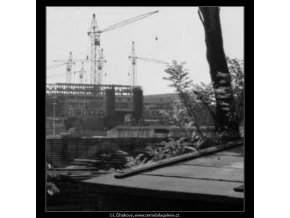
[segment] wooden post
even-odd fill
[[[76,158],[78,158],[78,138],[75,138],[76,142]]]

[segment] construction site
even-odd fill
[[[72,8],[50,8],[48,55],[46,70],[46,108],[45,112],[46,124],[45,156],[47,179],[46,188],[46,201],[47,211],[162,211],[170,210],[182,211],[241,211],[243,207],[243,132],[239,132],[241,124],[235,121],[243,118],[234,107],[239,108],[235,100],[242,98],[242,75],[236,77],[236,95],[230,92],[232,85],[230,70],[214,71],[208,68],[208,52],[214,52],[222,48],[218,42],[204,44],[204,33],[211,34],[211,28],[204,19],[219,18],[219,8],[190,7],[169,9],[162,7],[153,7],[145,13],[142,8],[109,8],[93,7],[70,9]],[[219,66],[230,66],[222,52],[214,56]],[[217,79],[219,83],[209,83],[206,77]],[[234,60],[237,71],[242,72],[239,62]],[[103,37],[103,33],[112,32],[111,36]],[[98,23],[104,24],[105,28],[99,28]],[[192,19],[193,12],[197,19]],[[220,25],[219,21],[212,24]]]
[[[131,45],[131,52],[128,56],[130,64],[130,68],[128,75],[130,78],[130,84],[126,85],[110,84],[103,84],[103,77],[107,75],[104,71],[104,66],[107,61],[104,55],[104,49],[101,45],[101,37],[102,33],[116,29],[155,15],[159,11],[154,11],[149,13],[143,14],[107,27],[99,30],[95,14],[92,15],[91,25],[87,34],[90,41],[90,54],[82,59],[73,58],[73,54],[70,50],[68,59],[54,60],[58,64],[47,67],[47,70],[50,71],[58,67],[65,66],[65,82],[58,83],[46,83],[46,125],[47,135],[58,135],[66,132],[71,128],[81,129],[85,136],[91,136],[100,134],[104,135],[106,130],[125,123],[133,125],[147,125],[156,124],[160,125],[158,110],[171,110],[173,103],[179,103],[178,95],[174,93],[170,94],[143,95],[142,87],[137,85],[137,61],[141,61],[150,62],[154,64],[160,64],[165,67],[169,65],[168,62],[146,57],[137,56],[134,40]],[[211,122],[209,117],[204,125],[209,125]],[[56,75],[48,75],[47,78],[52,77]]]

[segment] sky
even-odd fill
[[[87,33],[90,27],[93,13],[95,13],[99,29],[102,29],[108,26],[133,17],[156,10],[160,11],[146,18],[116,29],[101,34],[101,46],[104,50],[104,55],[107,62],[104,68],[104,72],[107,76],[103,76],[103,84],[115,84],[130,85],[130,78],[127,73],[132,69],[128,57],[130,54],[132,41],[135,41],[135,45],[137,56],[152,58],[168,62],[175,60],[179,62],[186,62],[185,68],[189,71],[191,78],[195,84],[202,82],[206,83],[210,82],[210,77],[208,63],[206,57],[206,48],[204,38],[204,29],[197,13],[198,7],[47,7],[46,12],[47,19],[46,32],[46,39],[47,83],[65,82],[65,66],[55,67],[59,65],[52,60],[67,59],[71,50],[75,59],[83,59],[90,54],[90,41]],[[243,7],[221,7],[220,13],[225,53],[231,58],[236,58],[243,59],[244,55],[244,18]],[[137,60],[137,85],[141,85],[145,94],[154,94],[174,92],[173,88],[168,87],[169,82],[162,79],[167,74],[164,72],[166,65]],[[74,69],[76,71],[80,70],[82,64],[77,64]],[[87,72],[87,77],[89,82],[89,64],[85,68]],[[78,82],[77,76],[74,76],[72,82]]]

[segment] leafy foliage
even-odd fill
[[[208,147],[225,142],[224,136],[226,133],[225,131],[217,133],[215,137],[210,138],[203,134],[198,123],[197,114],[198,103],[204,105],[208,110],[215,121],[216,117],[216,101],[213,85],[212,83],[206,84],[202,83],[198,84],[193,84],[188,72],[184,67],[185,63],[178,64],[175,60],[165,71],[169,76],[163,78],[171,82],[170,87],[174,87],[178,93],[182,104],[173,104],[173,109],[169,111],[161,110],[160,113],[161,118],[166,119],[171,124],[179,127],[182,129],[186,136],[177,140],[171,139],[167,142],[164,141],[158,144],[151,146],[147,146],[145,154],[140,154],[135,157],[130,156],[126,157],[127,161],[126,167],[132,167],[155,161],[157,161],[189,152],[195,152],[201,148]],[[232,87],[234,95],[236,108],[239,113],[235,115],[235,119],[240,120],[243,102],[244,82],[244,72],[243,61],[236,59],[227,59],[232,80],[231,78]],[[221,95],[225,95],[226,90],[215,90],[217,92]]]
[[[169,76],[163,79],[171,81],[170,87],[175,87],[179,95],[182,104],[177,111],[175,108],[172,112],[166,112],[162,111],[160,114],[168,118],[170,122],[184,129],[191,125],[196,127],[198,134],[205,140],[203,141],[209,140],[201,133],[198,122],[196,110],[198,104],[201,104],[207,108],[215,122],[217,125],[216,102],[215,93],[224,96],[227,94],[227,91],[223,89],[214,90],[212,83],[206,84],[202,83],[198,84],[193,84],[188,72],[184,67],[184,63],[179,64],[175,61],[172,62],[174,63],[165,70]],[[244,66],[242,60],[234,59],[227,58],[229,69],[231,76],[231,83],[235,101],[235,110],[233,110],[238,112],[234,113],[232,118],[233,122],[240,122],[242,117],[243,108],[244,76]],[[224,110],[228,110],[229,105],[225,105]],[[227,104],[225,101],[220,104]],[[221,134],[222,132],[218,133]]]
[[[176,115],[173,115],[174,120],[170,119],[173,121],[181,128],[183,124],[183,129],[193,126],[196,128],[197,133],[205,142],[206,139],[199,127],[197,118],[196,109],[196,104],[197,104],[196,100],[192,94],[192,80],[191,80],[187,69],[184,69],[185,61],[179,64],[175,61],[173,61],[172,65],[168,67],[165,72],[170,76],[162,78],[166,80],[171,81],[170,87],[174,87],[178,93],[180,99],[182,104],[179,107]],[[168,119],[171,118],[167,115]]]
[[[59,179],[59,175],[58,174],[55,170],[51,164],[47,163],[46,166],[46,175],[47,173],[46,179],[47,177],[46,187],[47,193],[51,196],[55,195],[56,194],[60,193],[60,192],[59,188],[55,185],[53,181]]]
[[[181,138],[177,140],[171,139],[170,138],[169,142],[164,142],[166,141],[161,142],[159,146],[150,146],[146,147],[146,152],[152,157],[152,161],[157,161],[175,156],[189,152],[195,152],[198,150],[194,147],[189,145],[192,143],[186,142],[186,138]]]
[[[160,118],[163,118],[167,120],[171,125],[174,125],[180,127],[188,138],[189,136],[190,138],[191,132],[188,128],[192,127],[194,123],[194,122],[192,118],[188,116],[187,112],[184,107],[183,107],[179,105],[173,105],[173,109],[169,111],[161,110],[159,112]]]
[[[235,101],[235,111],[237,111],[237,113],[233,115],[236,117],[232,118],[238,122],[240,122],[242,118],[243,109],[244,89],[244,64],[242,60],[236,59],[231,59],[227,56],[227,61],[231,77],[231,83],[234,97]],[[193,92],[197,97],[197,99],[201,101],[203,105],[205,105],[211,114],[214,119],[216,118],[216,101],[213,88],[213,84],[212,83],[206,84],[202,83],[200,84],[194,84],[193,87]],[[220,94],[224,94],[224,90],[217,90]]]
[[[135,157],[130,156],[126,157],[127,162],[126,167],[130,168],[133,167],[141,165],[146,164],[164,159],[172,157],[189,152],[195,152],[198,150],[192,144],[192,142],[189,142],[187,138],[181,138],[177,140],[175,140],[171,138],[168,142],[164,141],[160,143],[153,145],[147,146],[145,149],[145,153],[141,154],[140,154]],[[201,144],[201,139],[200,139],[197,135],[193,136],[193,140],[195,140],[197,146],[200,142]]]
[[[243,118],[243,113],[244,93],[244,64],[243,60],[235,59],[231,59],[227,57],[227,60],[232,80],[232,87],[234,95],[236,108],[237,114],[237,118],[240,123]]]
[[[144,159],[144,154],[140,154],[135,157],[130,156],[126,157],[127,162],[125,166],[126,167],[130,168],[133,167],[145,164],[146,163],[151,162],[145,157]]]
[[[56,195],[54,194],[60,193],[60,191],[57,187],[53,182],[47,182],[46,187],[47,185],[47,193],[51,196]]]

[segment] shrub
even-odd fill
[[[55,170],[51,164],[47,163],[46,166],[46,179],[47,179],[46,183],[46,187],[47,193],[51,196],[55,195],[56,194],[60,193],[60,192],[59,188],[55,185],[53,181],[60,179],[58,174]]]
[[[198,84],[193,84],[188,72],[184,67],[184,62],[180,64],[173,60],[173,64],[164,71],[170,76],[163,78],[171,82],[170,87],[174,87],[178,93],[182,104],[178,106],[178,110],[174,108],[171,112],[165,111],[161,111],[160,114],[164,117],[168,119],[171,123],[176,125],[186,131],[187,128],[191,126],[195,126],[199,135],[206,143],[209,139],[205,136],[204,136],[200,130],[200,126],[197,119],[198,103],[204,105],[210,113],[216,125],[218,123],[217,120],[218,115],[216,113],[216,101],[213,87],[213,83],[206,84],[202,83]],[[235,104],[235,112],[232,118],[232,122],[241,122],[243,115],[244,86],[244,65],[242,60],[234,59],[227,58],[229,69],[231,76],[231,84],[232,86]],[[220,135],[224,132],[219,132]]]
[[[151,146],[147,146],[145,154],[140,154],[135,157],[128,156],[126,166],[131,167],[144,164],[149,162],[156,161],[182,154],[189,152],[195,152],[199,149],[212,146],[226,142],[226,132],[216,132],[216,136],[211,138],[210,138],[202,133],[198,120],[197,108],[200,103],[204,105],[210,113],[213,119],[217,119],[216,108],[216,101],[212,83],[206,84],[202,83],[198,84],[193,84],[188,72],[184,67],[185,63],[178,64],[175,60],[172,65],[168,67],[165,71],[169,76],[163,78],[171,82],[169,86],[175,88],[182,103],[180,104],[173,105],[173,109],[169,111],[162,110],[159,112],[161,117],[166,120],[171,124],[180,127],[185,133],[186,137],[177,140],[171,139],[167,142],[163,141],[162,143]],[[232,80],[231,80],[235,102],[236,112],[233,118],[234,122],[242,120],[243,112],[244,86],[244,68],[242,60],[227,58],[228,65]],[[189,130],[190,127],[195,127],[196,131]]]

